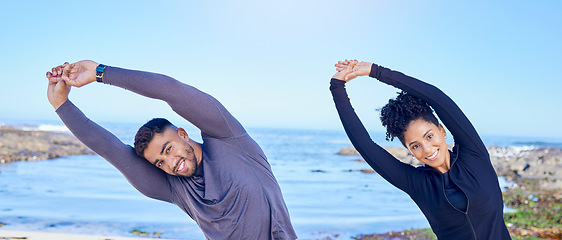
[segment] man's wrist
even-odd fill
[[[102,64],[99,64],[96,68],[96,81],[99,82],[103,82],[103,76],[105,71],[106,65]]]
[[[68,101],[69,101],[67,97],[66,99],[57,99],[53,102],[51,104],[55,110],[56,111],[65,103]]]

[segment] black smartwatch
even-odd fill
[[[103,75],[106,65],[100,64],[96,67],[96,81],[98,82],[102,82]]]

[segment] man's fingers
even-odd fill
[[[56,67],[57,73],[57,75],[62,75],[62,70],[63,66],[61,65],[60,65]]]
[[[76,63],[71,63],[73,64],[70,64],[67,66],[69,70],[69,72],[78,72],[79,69],[76,67]]]
[[[70,78],[70,74],[72,70],[73,65],[72,64],[68,64],[68,62],[65,62],[65,65],[63,65],[64,67],[62,73],[62,79],[68,81]]]
[[[65,70],[66,72],[69,68],[68,67],[69,63],[67,62],[65,62],[65,63],[61,65],[61,68],[63,75]]]
[[[67,85],[66,81],[62,80],[58,82],[57,85],[59,84],[63,87],[67,87]]]
[[[46,76],[50,85],[52,83],[58,83],[56,82],[60,81],[60,77],[54,76],[55,75],[50,72],[48,72],[47,71]]]

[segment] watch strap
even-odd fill
[[[99,64],[96,68],[96,81],[98,82],[102,82],[103,76],[104,70],[105,72],[106,65],[102,64]]]

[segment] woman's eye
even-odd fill
[[[162,161],[161,161],[157,163],[157,166],[160,167],[162,166]]]
[[[171,149],[171,147],[169,147],[166,149],[166,153],[169,153]]]
[[[416,149],[420,146],[416,144],[417,145],[412,146],[412,149]]]
[[[428,134],[428,139],[432,139],[433,135],[434,134],[430,134],[429,136]]]

